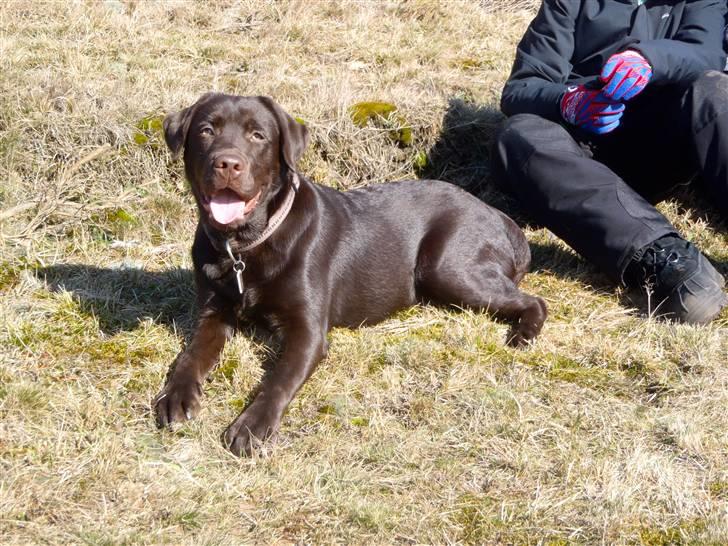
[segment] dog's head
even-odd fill
[[[308,142],[308,132],[269,97],[244,97],[213,93],[204,94],[193,106],[167,116],[164,121],[165,141],[175,157],[183,150],[186,174],[196,198],[202,219],[219,231],[228,231],[240,228],[249,220],[257,209],[264,207],[295,171],[296,164]]]

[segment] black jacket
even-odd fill
[[[690,82],[706,70],[724,70],[726,55],[723,49],[724,24],[727,8],[727,0],[543,0],[542,6],[519,44],[511,75],[503,90],[501,108],[506,115],[533,113],[555,121],[561,121],[559,102],[568,85],[584,83],[598,85],[598,76],[606,60],[614,53],[627,49],[638,50],[652,65],[653,75],[650,85]]]

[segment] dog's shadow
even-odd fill
[[[111,336],[124,331],[134,331],[146,320],[151,320],[166,327],[174,334],[182,337],[187,346],[194,331],[197,316],[196,293],[194,282],[194,274],[190,269],[174,268],[162,271],[149,271],[135,267],[105,268],[80,264],[59,264],[37,269],[36,276],[45,281],[51,292],[70,292],[79,304],[81,312],[95,317],[103,334]],[[270,371],[281,349],[281,338],[272,330],[245,320],[240,320],[235,331],[266,347],[261,359],[261,366],[266,374]]]
[[[176,268],[161,271],[149,271],[135,267],[105,268],[81,264],[58,264],[37,269],[36,275],[45,281],[52,292],[69,291],[78,302],[82,312],[91,314],[98,320],[101,331],[108,336],[124,331],[136,330],[142,321],[150,319],[186,336],[191,331],[195,312],[194,307],[195,295],[192,270]]]

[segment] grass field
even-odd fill
[[[189,249],[196,220],[194,205],[180,167],[166,150],[158,128],[162,115],[188,105],[206,90],[270,95],[309,127],[313,140],[299,167],[314,181],[343,189],[402,178],[439,177],[461,185],[518,216],[519,210],[491,187],[487,147],[498,120],[498,101],[518,40],[534,13],[534,1],[284,2],[85,1],[46,3],[23,0],[0,5],[0,544],[422,544],[728,544],[728,312],[706,328],[660,323],[635,310],[629,298],[542,228],[526,229],[535,260],[523,288],[546,299],[551,315],[537,344],[523,351],[504,347],[507,327],[480,314],[423,307],[411,309],[375,327],[332,331],[330,354],[290,406],[278,442],[252,458],[238,460],[222,447],[219,435],[240,410],[260,374],[266,345],[239,334],[228,346],[208,385],[200,418],[173,431],[157,432],[149,406],[194,320]],[[727,230],[696,195],[687,194],[660,207],[726,274],[728,270]],[[362,100],[396,104],[397,114],[359,127],[349,109]]]

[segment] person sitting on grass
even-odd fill
[[[501,108],[508,117],[496,135],[493,158],[495,173],[529,213],[602,271],[631,287],[641,287],[651,295],[651,305],[656,314],[688,323],[707,323],[716,317],[728,302],[723,278],[710,263],[654,206],[677,185],[699,178],[723,218],[728,217],[728,76],[720,72],[727,66],[723,43],[726,0],[545,0],[518,46],[512,72],[503,90]]]

